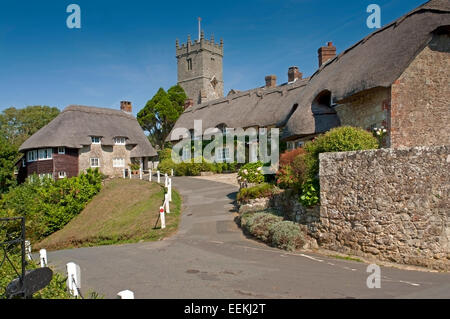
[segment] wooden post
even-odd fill
[[[48,263],[47,260],[47,253],[45,249],[41,249],[40,252],[40,264],[41,268],[46,267]]]
[[[123,177],[125,180],[126,176],[126,170],[124,167],[123,172]]]
[[[140,180],[142,180],[143,175],[143,171],[141,167],[139,173]]]
[[[79,295],[79,290],[81,287],[81,278],[80,269],[79,265],[76,264],[72,262],[70,262],[66,264],[67,270],[67,286],[69,290],[69,291],[73,296],[78,297]]]
[[[152,171],[153,170],[149,169],[149,182],[153,181],[152,180]]]
[[[161,229],[165,229],[166,225],[165,226],[165,222],[164,207],[162,207],[164,206],[160,207],[160,213],[161,225]]]
[[[174,171],[175,170],[171,169],[171,174],[172,178],[174,175]]]
[[[167,189],[168,185],[168,174],[166,173],[164,174],[165,180],[165,186]]]
[[[129,179],[133,178],[132,177],[132,174],[131,169],[128,169],[129,175]]]
[[[132,291],[128,290],[123,290],[125,291],[122,291],[117,294],[119,300],[120,299],[134,299],[134,293]]]
[[[158,169],[157,174],[157,182],[160,183],[160,172]]]
[[[165,195],[164,205],[165,203],[165,209],[168,215],[169,214],[170,214],[169,196],[167,192]]]
[[[168,197],[170,203],[172,200],[172,180],[171,177],[168,181]]]

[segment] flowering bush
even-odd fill
[[[274,192],[274,186],[271,184],[266,183],[262,183],[253,187],[247,188],[241,188],[238,194],[237,193],[237,198],[238,202],[247,201],[251,199],[261,198],[268,197],[272,196]]]
[[[299,248],[303,246],[305,242],[304,235],[302,231],[298,225],[290,221],[281,221],[272,224],[269,228],[269,237],[271,241],[272,246],[278,247],[278,248],[290,251],[294,251]]]
[[[306,173],[305,156],[305,151],[297,152],[296,157],[286,164],[282,165],[277,173],[276,178],[277,185],[281,188],[286,189],[293,189],[298,191],[304,181]]]
[[[306,151],[302,148],[298,148],[293,150],[284,152],[280,157],[280,163],[279,161],[280,167],[281,167],[292,164],[295,159],[299,156],[306,154]]]
[[[378,140],[380,146],[385,144],[385,138],[387,135],[387,130],[382,126],[379,128],[374,128],[373,133],[374,137]]]
[[[253,163],[249,163],[241,167],[238,172],[238,181],[241,183],[254,183],[259,184],[264,182],[264,174],[262,173],[262,169],[263,165],[260,161]]]

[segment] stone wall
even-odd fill
[[[100,164],[99,170],[104,174],[110,176],[114,176],[119,177],[123,176],[123,169],[126,168],[128,169],[131,162],[130,153],[133,148],[133,146],[114,145],[114,146],[95,144],[91,145],[85,146],[79,150],[79,174],[85,171],[92,166],[90,166],[90,158],[99,158]],[[124,158],[125,162],[125,166],[121,168],[117,168],[113,167],[113,158]]]
[[[391,113],[391,147],[396,148],[400,147],[449,145],[450,141],[449,127],[450,119],[450,44],[449,35],[435,35],[429,44],[416,58],[392,86]]]
[[[320,223],[313,223],[317,228],[314,235],[320,246],[332,250],[401,263],[423,266],[450,271],[450,145],[439,147],[422,147],[406,149],[392,149],[339,153],[326,153],[320,155],[320,174],[321,196]]]

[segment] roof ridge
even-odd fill
[[[69,105],[60,113],[63,113],[73,111],[89,113],[103,114],[108,115],[119,116],[124,117],[130,119],[135,119],[135,117],[131,114],[126,113],[120,110],[113,109],[109,108],[90,106],[80,105]]]

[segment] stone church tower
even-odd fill
[[[195,40],[193,44],[189,35],[187,43],[180,46],[178,40],[176,40],[176,55],[178,67],[178,83],[185,91],[188,97],[193,100],[193,104],[199,104],[208,101],[223,97],[223,66],[222,62],[223,58],[223,40],[220,41],[220,44],[215,44],[213,35],[209,41],[203,37],[205,32],[201,31],[200,40]]]

